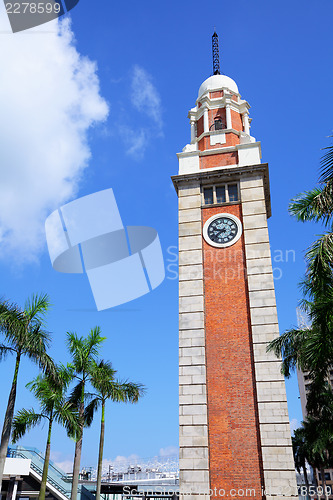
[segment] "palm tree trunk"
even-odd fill
[[[38,498],[38,500],[45,500],[46,488],[47,479],[50,456],[51,436],[53,419],[51,414],[49,422],[47,441],[45,455],[44,464],[43,468],[42,479],[40,491]]]
[[[100,500],[101,483],[102,469],[103,452],[104,444],[105,421],[105,402],[103,399],[102,404],[101,429],[100,435],[99,454],[98,462],[97,479],[96,496],[96,500]]]
[[[17,381],[21,354],[17,352],[15,367],[14,375],[8,401],[3,427],[1,439],[0,450],[0,493],[1,493],[3,474],[11,432],[12,421],[13,419],[14,409],[16,397]]]
[[[312,466],[313,472],[313,477],[315,485],[315,489],[316,499],[319,500],[318,486],[317,475],[318,468],[314,466]]]
[[[308,476],[307,474],[306,465],[303,466],[303,471],[305,483],[306,485],[307,495],[306,495],[308,500],[311,500],[309,494],[309,485]]]
[[[76,442],[75,449],[75,453],[73,469],[73,474],[71,494],[71,500],[77,500],[78,486],[80,467],[82,449],[83,433],[83,428],[84,422],[83,424],[84,406],[84,386],[83,384],[82,394],[79,412],[80,425],[79,438]]]
[[[321,473],[321,479],[323,491],[323,497],[327,499],[328,497],[326,491],[326,483],[325,476],[324,467],[321,467],[320,471]]]

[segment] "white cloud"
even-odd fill
[[[165,457],[174,456],[174,455],[178,456],[179,452],[179,448],[175,446],[168,446],[168,447],[160,449],[159,454],[160,457]]]
[[[141,119],[139,126],[135,128],[134,117],[132,117],[132,127],[125,125],[119,124],[117,128],[120,136],[126,148],[126,154],[137,160],[142,160],[151,140],[163,136],[163,127],[161,99],[157,90],[152,82],[152,76],[142,67],[135,65],[132,71],[131,82],[131,103],[133,107],[141,113],[149,117],[145,122]]]
[[[64,472],[68,474],[72,473],[73,469],[73,461],[69,460],[64,460],[66,461],[59,462],[55,462],[55,465],[59,468]]]
[[[141,160],[143,157],[145,152],[148,145],[148,134],[147,130],[142,128],[139,130],[133,130],[128,127],[119,126],[119,132],[126,148],[126,154],[132,157],[137,160]]]
[[[72,456],[66,455],[65,457],[62,452],[58,451],[51,451],[51,459],[55,464],[58,467],[64,472],[67,473],[71,473],[73,469],[73,460]]]
[[[36,259],[44,245],[44,221],[50,212],[75,195],[84,170],[87,166],[91,155],[87,138],[88,129],[107,118],[108,106],[100,94],[96,63],[80,55],[75,46],[69,20],[62,21],[48,22],[48,32],[42,27],[19,34],[1,35],[5,49],[0,52],[1,77],[0,82],[0,144],[1,158],[0,191],[0,256],[5,257],[10,255],[12,262],[14,255],[18,261]],[[0,10],[0,30],[9,29],[5,12]]]
[[[136,465],[141,459],[138,455],[134,454],[130,454],[132,455],[126,456],[128,457],[119,455],[114,459],[103,459],[103,467],[109,465],[127,465],[131,464],[132,465]]]
[[[299,427],[300,427],[300,425],[299,421],[295,418],[290,421],[290,426],[291,434],[293,435],[295,430]]]
[[[131,97],[131,101],[133,105],[137,110],[146,114],[152,119],[159,128],[162,128],[161,114],[162,116],[161,100],[158,92],[152,82],[152,77],[148,72],[138,65],[135,65],[133,71],[131,89],[132,90]]]

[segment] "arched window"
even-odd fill
[[[214,126],[215,130],[220,130],[224,128],[223,125],[222,119],[220,117],[216,117],[214,120]]]
[[[221,130],[226,128],[226,126],[221,117],[220,116],[216,116],[214,119],[214,122],[210,128],[210,130]]]

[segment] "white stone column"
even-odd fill
[[[226,125],[227,129],[231,129],[232,128],[231,111],[230,106],[228,103],[226,106]]]
[[[243,114],[243,120],[244,132],[248,135],[250,135],[250,128],[249,119],[249,115],[247,112]]]
[[[195,141],[196,137],[196,124],[194,120],[191,120],[191,143],[193,143]]]
[[[204,112],[204,133],[209,132],[209,122],[208,113],[208,109],[209,108],[205,107]]]
[[[210,484],[209,477],[208,428],[206,377],[206,356],[205,341],[202,239],[201,216],[201,195],[199,181],[191,183],[187,181],[178,185],[179,205],[179,360],[180,373],[179,378],[179,408],[180,412],[179,421],[179,436],[180,453],[179,458],[180,474],[179,478],[180,500],[210,500],[209,495]]]

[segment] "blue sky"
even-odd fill
[[[287,212],[289,198],[316,184],[321,148],[330,144],[327,138],[332,132],[332,87],[333,83],[331,25],[333,6],[330,0],[268,2],[264,0],[240,1],[235,4],[221,0],[205,4],[196,0],[169,3],[100,0],[96,2],[81,0],[59,32],[56,23],[50,23],[32,32],[10,35],[4,10],[0,10],[1,76],[0,91],[0,139],[2,155],[0,198],[0,254],[1,294],[20,304],[34,292],[48,292],[53,305],[48,318],[48,328],[53,334],[52,354],[57,360],[66,361],[65,335],[68,330],[85,336],[91,328],[98,324],[107,338],[103,352],[104,357],[111,360],[121,377],[144,383],[149,390],[145,398],[136,406],[108,405],[105,459],[134,454],[147,458],[178,445],[178,284],[175,278],[177,237],[177,198],[170,179],[178,170],[176,154],[189,142],[190,134],[187,112],[195,103],[199,86],[211,73],[211,36],[214,26],[219,34],[222,71],[236,81],[241,94],[251,104],[252,134],[262,142],[263,161],[269,162],[273,214],[269,226],[275,270],[278,311],[281,331],[296,324],[296,308],[300,295],[298,283],[304,271],[304,250],[321,230],[317,225],[295,223]],[[167,266],[166,281],[155,291],[128,304],[97,313],[86,276],[55,273],[51,267],[41,223],[51,211],[67,201],[108,187],[113,187],[124,224],[152,226],[158,230]],[[20,372],[17,408],[32,406],[35,402],[24,386],[38,370],[26,360]],[[97,459],[98,420],[85,432],[82,465],[94,465]],[[53,455],[58,462],[70,461],[75,446],[58,427],[54,432]],[[302,420],[296,378],[287,382],[290,419]],[[6,402],[13,369],[13,359],[0,365],[2,379],[1,398]],[[43,449],[47,430],[40,428],[26,436],[21,443]]]

